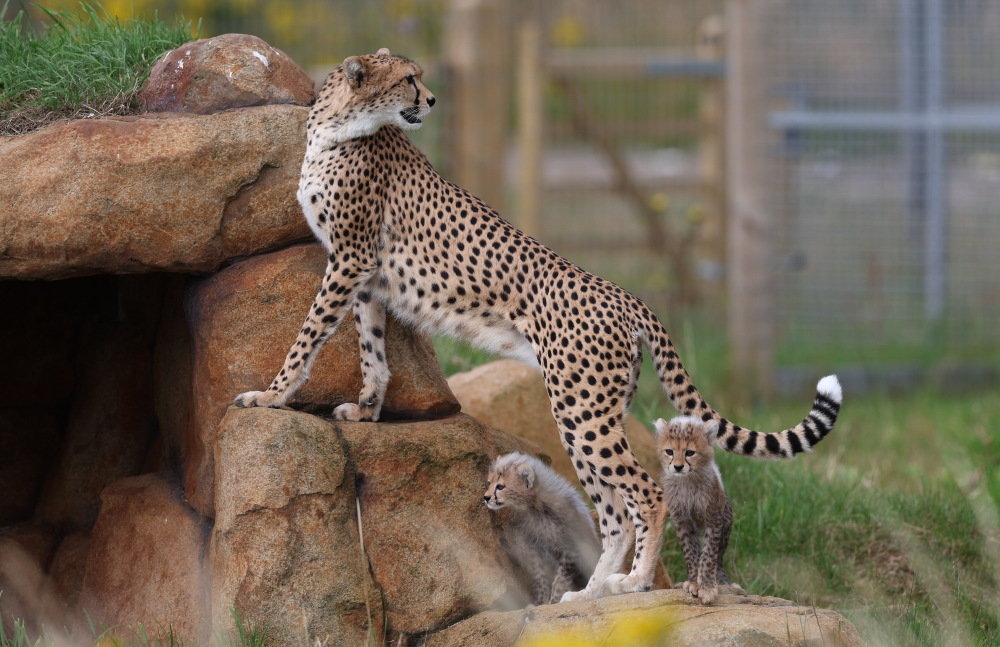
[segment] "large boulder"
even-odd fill
[[[165,54],[151,70],[148,81],[138,96],[143,109],[150,112],[185,112],[197,114],[208,114],[228,109],[269,104],[309,105],[315,100],[314,83],[301,68],[284,53],[255,36],[243,34],[226,34],[189,43]]]
[[[0,140],[0,213],[4,214],[0,229],[0,278],[55,279],[94,274],[163,271],[196,273],[214,271],[227,261],[312,237],[295,197],[305,145],[306,107],[271,105],[237,110],[206,116],[171,114],[61,122],[27,135]]]
[[[19,524],[0,528],[0,604],[0,610],[6,627],[10,625],[12,619],[24,619],[30,635],[38,635],[43,625],[63,627],[67,624],[62,602],[52,591],[44,571],[50,559],[56,542],[51,530],[35,524]]]
[[[409,423],[338,423],[356,471],[367,555],[384,601],[388,627],[403,634],[420,634],[442,628],[483,608],[518,608],[530,601],[524,585],[499,544],[491,516],[482,499],[489,464],[496,455],[514,451],[537,453],[538,448],[462,414],[441,421]]]
[[[216,470],[215,506],[216,516],[210,551],[212,570],[212,616],[217,627],[226,624],[231,608],[237,608],[244,616],[268,623],[270,630],[269,646],[313,645],[314,638],[331,647],[363,644],[368,631],[382,631],[381,601],[365,565],[357,526],[354,473],[336,429],[318,417],[296,412],[262,408],[232,409],[222,422],[214,449]]]
[[[656,647],[669,644],[673,647],[703,647],[709,645],[732,645],[736,647],[777,647],[783,645],[823,645],[829,647],[865,647],[852,623],[838,613],[813,607],[803,607],[789,601],[770,597],[722,595],[712,607],[703,607],[688,594],[679,590],[663,590],[500,613],[482,613],[429,637],[425,647],[509,647],[515,645],[569,644],[582,646],[615,645],[634,647]]]
[[[90,550],[91,537],[89,532],[74,532],[63,538],[55,552],[48,570],[48,574],[54,592],[63,603],[67,611],[75,608],[78,601],[83,584],[83,580]]]
[[[183,501],[180,487],[159,475],[148,474],[118,481],[104,490],[100,515],[94,526],[78,604],[92,617],[108,625],[126,627],[142,623],[151,634],[158,633],[160,628],[170,627],[184,641],[200,641],[207,637],[207,592],[203,559],[208,537],[209,525]]]
[[[248,616],[270,623],[270,645],[326,644],[330,646],[363,644],[370,630],[381,645],[385,628],[393,635],[426,633],[488,608],[516,608],[528,600],[523,576],[509,564],[481,497],[490,458],[498,452],[533,450],[529,445],[461,414],[443,420],[406,423],[360,423],[330,422],[309,414],[287,410],[230,408],[216,437],[216,520],[211,543],[213,618],[225,623],[230,605]]]
[[[448,381],[464,412],[491,426],[496,427],[537,444],[552,460],[552,467],[573,484],[578,484],[578,478],[569,457],[561,445],[559,432],[553,418],[541,373],[516,360],[504,359],[485,364],[470,371],[452,375]],[[629,414],[626,421],[629,444],[639,461],[654,478],[659,478],[660,466],[653,435],[637,418]]]
[[[191,287],[187,307],[193,346],[192,424],[192,451],[186,458],[186,489],[190,502],[206,516],[211,516],[212,487],[211,440],[230,403],[239,392],[265,389],[280,368],[320,287],[327,258],[319,243],[292,247],[237,263]],[[391,376],[382,415],[383,419],[417,419],[440,418],[457,412],[459,407],[441,373],[430,339],[390,317],[386,327],[386,350]],[[292,403],[335,406],[345,402],[356,402],[361,390],[361,379],[358,340],[351,313],[320,351],[312,368],[310,380],[298,391]]]

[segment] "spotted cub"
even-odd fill
[[[490,510],[504,512],[498,515],[505,545],[512,556],[531,575],[533,603],[537,605],[558,602],[565,593],[585,586],[595,567],[600,553],[600,544],[587,508],[577,491],[568,482],[537,458],[521,453],[511,453],[496,458],[490,466],[487,487],[483,500]]]
[[[662,478],[665,500],[681,545],[687,568],[687,580],[680,586],[706,605],[712,604],[717,596],[719,584],[728,584],[729,580],[723,569],[723,557],[727,547],[733,521],[733,512],[722,483],[721,475],[715,462],[712,445],[718,435],[718,424],[713,420],[705,422],[691,416],[678,416],[667,422],[662,419],[656,421],[657,445],[663,469]],[[704,539],[699,548],[699,536],[703,532]]]
[[[415,62],[382,49],[373,55],[351,56],[329,75],[306,122],[306,149],[297,196],[309,225],[328,253],[326,273],[299,333],[276,376],[264,390],[238,394],[236,406],[283,407],[306,380],[322,345],[345,319],[358,330],[363,385],[356,401],[339,404],[334,415],[343,420],[378,420],[390,378],[385,341],[386,312],[422,330],[450,334],[497,353],[520,359],[541,370],[563,447],[570,456],[581,484],[598,509],[603,550],[593,575],[583,590],[566,593],[566,600],[650,590],[667,517],[661,489],[636,460],[625,432],[626,415],[647,346],[664,390],[680,413],[719,423],[718,445],[730,452],[760,457],[790,458],[820,442],[832,430],[840,406],[820,391],[807,418],[778,433],[764,433],[739,427],[716,412],[695,387],[662,323],[642,301],[614,284],[585,271],[512,226],[487,204],[440,176],[404,132],[419,127],[437,101],[422,82],[422,70]],[[634,548],[631,566],[624,563]]]

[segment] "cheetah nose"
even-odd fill
[[[674,469],[678,472],[680,472],[683,470],[684,466],[683,464],[681,465],[674,465]]]
[[[488,503],[490,500],[490,496],[488,495],[484,495],[483,498],[484,502]]]
[[[427,103],[428,107],[433,107],[436,102],[436,98],[430,95],[427,99]]]

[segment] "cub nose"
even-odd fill
[[[487,504],[490,500],[490,496],[488,495],[484,495],[483,498],[484,502],[487,502]]]
[[[427,103],[428,107],[433,107],[436,102],[436,98],[434,96],[431,96],[427,97]]]
[[[673,466],[674,468],[677,472],[681,472],[683,470],[684,466],[683,464],[679,465],[675,465]]]

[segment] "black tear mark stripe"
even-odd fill
[[[419,106],[420,92],[419,88],[416,86],[415,78],[412,74],[407,77],[407,80],[413,88],[415,92],[415,99],[414,104]]]

